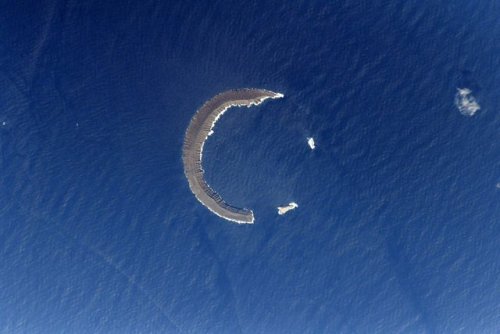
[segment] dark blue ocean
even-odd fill
[[[416,1],[191,1],[107,1],[0,1],[0,333],[500,333],[500,2],[492,0]],[[218,218],[199,203],[189,190],[181,160],[183,137],[192,116],[205,101],[224,90],[245,87],[262,88],[285,94],[285,99],[267,101],[258,107],[229,109],[204,147],[204,167],[209,184],[232,205],[254,209],[255,225],[237,225]],[[469,88],[482,108],[473,116],[463,116],[453,101],[458,88]],[[279,217],[275,207],[295,201],[300,207]],[[315,137],[316,150],[309,150],[305,137]]]

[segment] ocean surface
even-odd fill
[[[117,1],[3,1],[0,9],[0,333],[500,333],[500,2],[491,0],[297,1]],[[222,220],[203,207],[191,193],[183,172],[181,153],[184,134],[192,115],[207,100],[223,90],[248,87],[261,88],[283,93],[284,99],[268,101],[257,107],[231,109],[222,117],[205,146],[204,167],[209,184],[232,205],[254,209],[255,225],[238,225]],[[470,90],[481,109],[471,116],[463,115],[454,103],[458,88]],[[279,217],[275,207],[295,201],[300,207]],[[315,137],[316,150],[308,148],[306,137]]]

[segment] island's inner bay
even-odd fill
[[[205,103],[196,113],[191,120],[186,132],[184,142],[182,159],[183,157],[184,171],[186,176],[191,190],[195,196],[204,206],[217,215],[227,220],[242,224],[252,224],[254,221],[254,215],[251,210],[244,208],[239,208],[232,206],[224,201],[221,196],[214,191],[204,180],[204,172],[202,167],[203,147],[206,140],[213,132],[213,128],[218,119],[223,115],[225,111],[232,107],[251,106],[260,104],[267,99],[273,99],[282,98],[283,94],[261,89],[240,89],[226,91],[217,95]]]

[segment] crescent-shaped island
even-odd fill
[[[202,167],[203,146],[208,137],[212,134],[215,124],[225,111],[232,107],[240,107],[244,106],[249,107],[260,104],[267,99],[275,99],[282,98],[283,94],[261,89],[240,89],[226,91],[217,95],[205,103],[196,113],[191,120],[186,132],[184,141],[182,158],[184,166],[184,172],[188,181],[191,191],[200,202],[211,211],[220,217],[233,222],[241,224],[250,224],[254,223],[254,215],[252,211],[248,209],[234,207],[225,202],[220,195],[215,192],[204,180],[204,171]]]

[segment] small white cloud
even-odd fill
[[[457,88],[457,92],[455,98],[455,105],[463,115],[468,116],[473,116],[477,111],[481,109],[480,105],[477,102],[474,96],[472,96],[472,91],[467,88]]]

